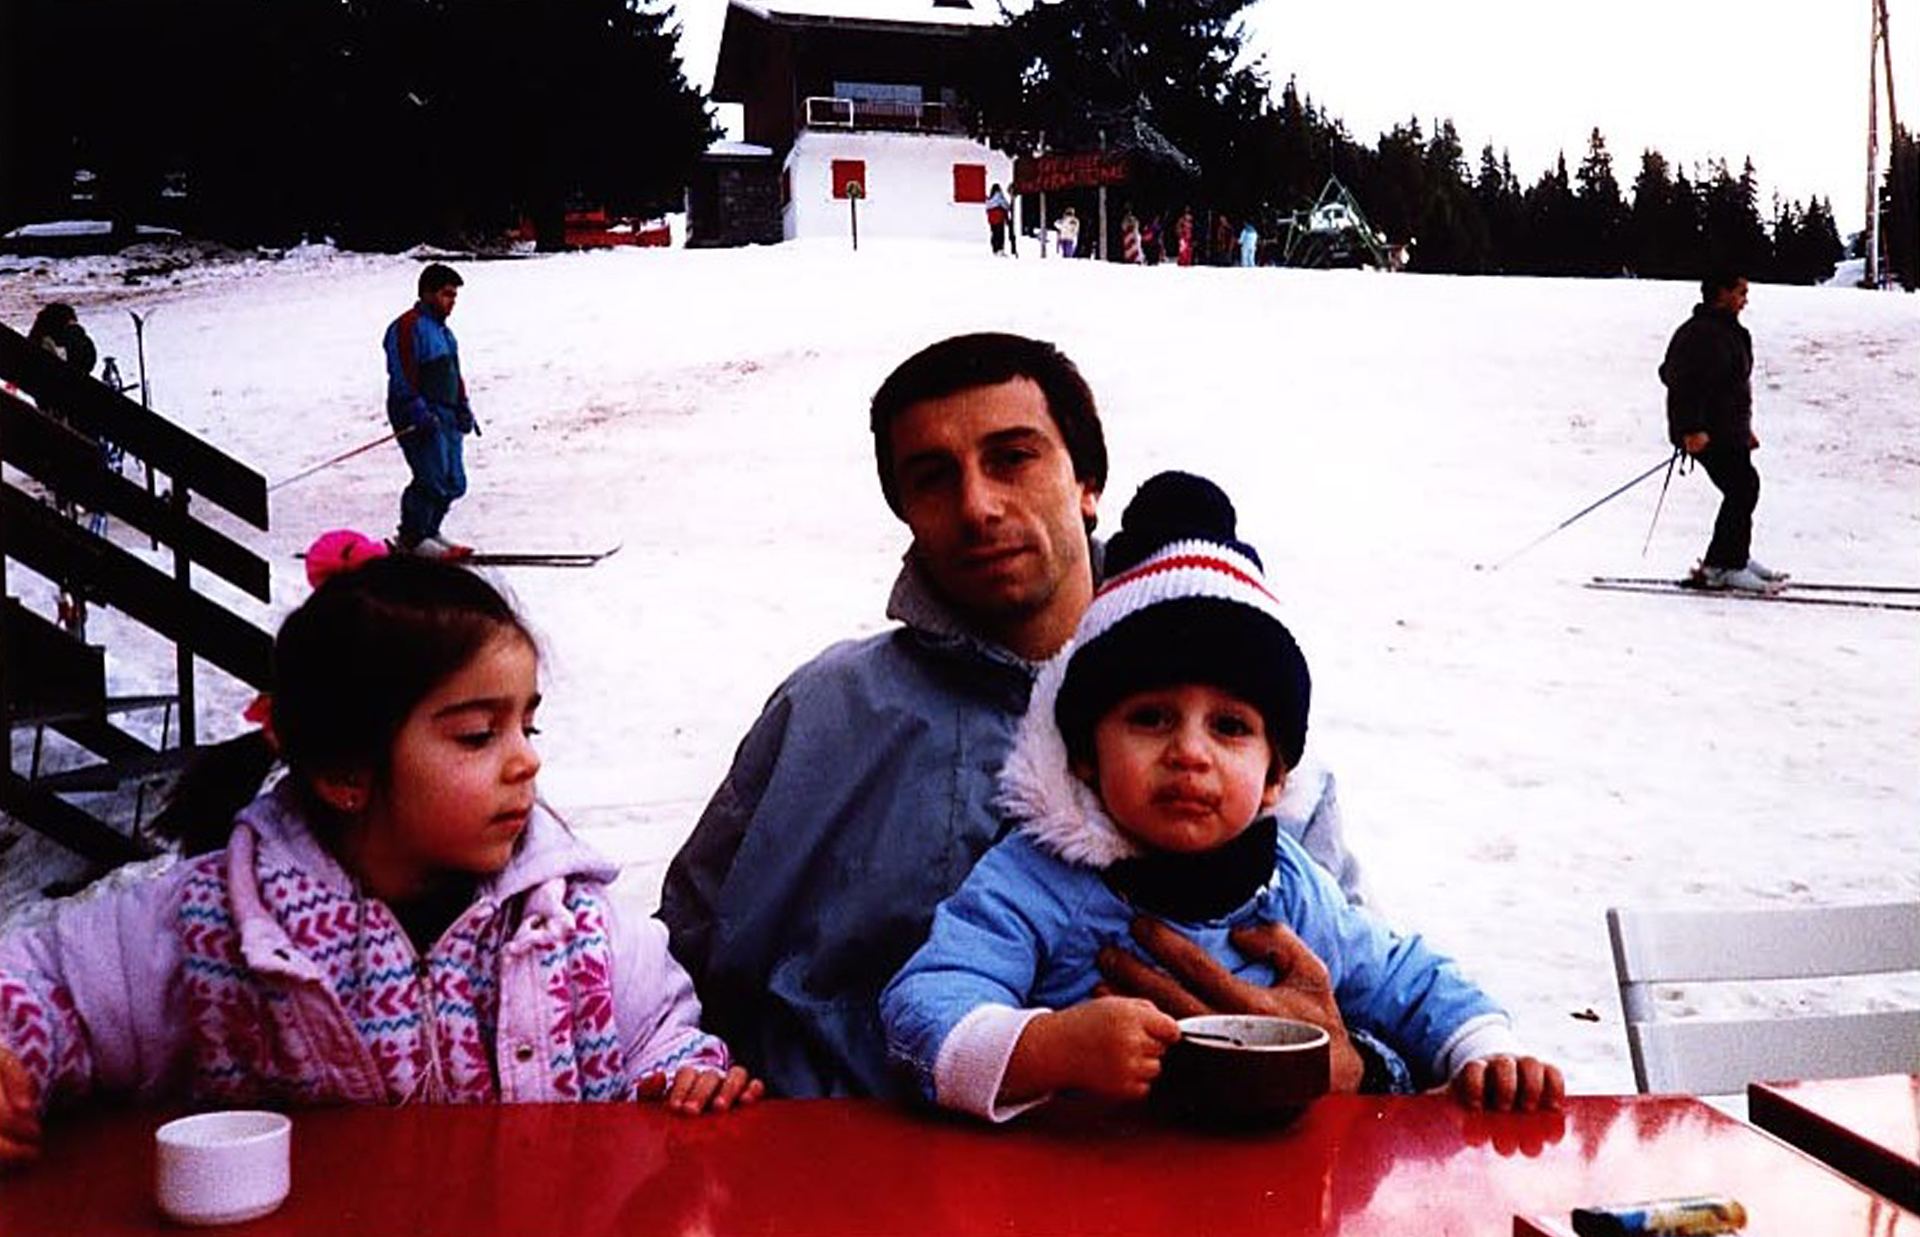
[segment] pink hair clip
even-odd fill
[[[310,546],[305,555],[306,570],[310,585],[316,589],[327,579],[340,572],[352,569],[374,559],[386,556],[389,551],[385,543],[350,529],[335,529],[321,534]]]

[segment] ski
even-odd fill
[[[572,568],[590,567],[617,553],[621,546],[617,545],[605,550],[589,552],[486,552],[480,551],[452,560],[466,565],[481,566],[567,567]]]
[[[1920,601],[1909,602],[1854,596],[1797,594],[1789,590],[1764,593],[1756,593],[1730,589],[1710,590],[1667,579],[1636,580],[1632,578],[1596,577],[1585,583],[1584,587],[1597,590],[1639,593],[1650,595],[1682,595],[1749,602],[1761,602],[1836,607],[1920,612]]]
[[[512,551],[498,552],[477,551],[469,554],[443,560],[470,566],[583,568],[593,566],[617,553],[624,543],[599,551],[525,552]],[[304,559],[305,552],[297,552],[294,557]]]
[[[1784,591],[1801,592],[1920,595],[1920,585],[1899,585],[1852,583],[1829,583],[1804,582],[1790,577],[1784,584]],[[1692,587],[1667,577],[1614,576],[1596,576],[1594,582],[1609,585],[1677,585],[1681,587]]]

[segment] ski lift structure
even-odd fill
[[[1295,212],[1281,223],[1285,231],[1282,265],[1313,268],[1372,266],[1391,270],[1395,265],[1385,245],[1385,236],[1373,228],[1354,196],[1337,177],[1330,177],[1315,203],[1304,211]]]

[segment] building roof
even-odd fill
[[[991,26],[1002,22],[998,6],[991,0],[730,0],[730,8],[742,9],[766,21],[787,24],[861,24],[870,22],[959,26]]]

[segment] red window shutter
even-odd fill
[[[986,202],[986,166],[977,164],[957,163],[953,165],[954,202],[959,203],[978,204]]]
[[[860,197],[866,197],[865,160],[846,160],[834,159],[831,166],[832,196],[837,199],[846,199],[849,195],[848,190],[849,184],[858,184]]]

